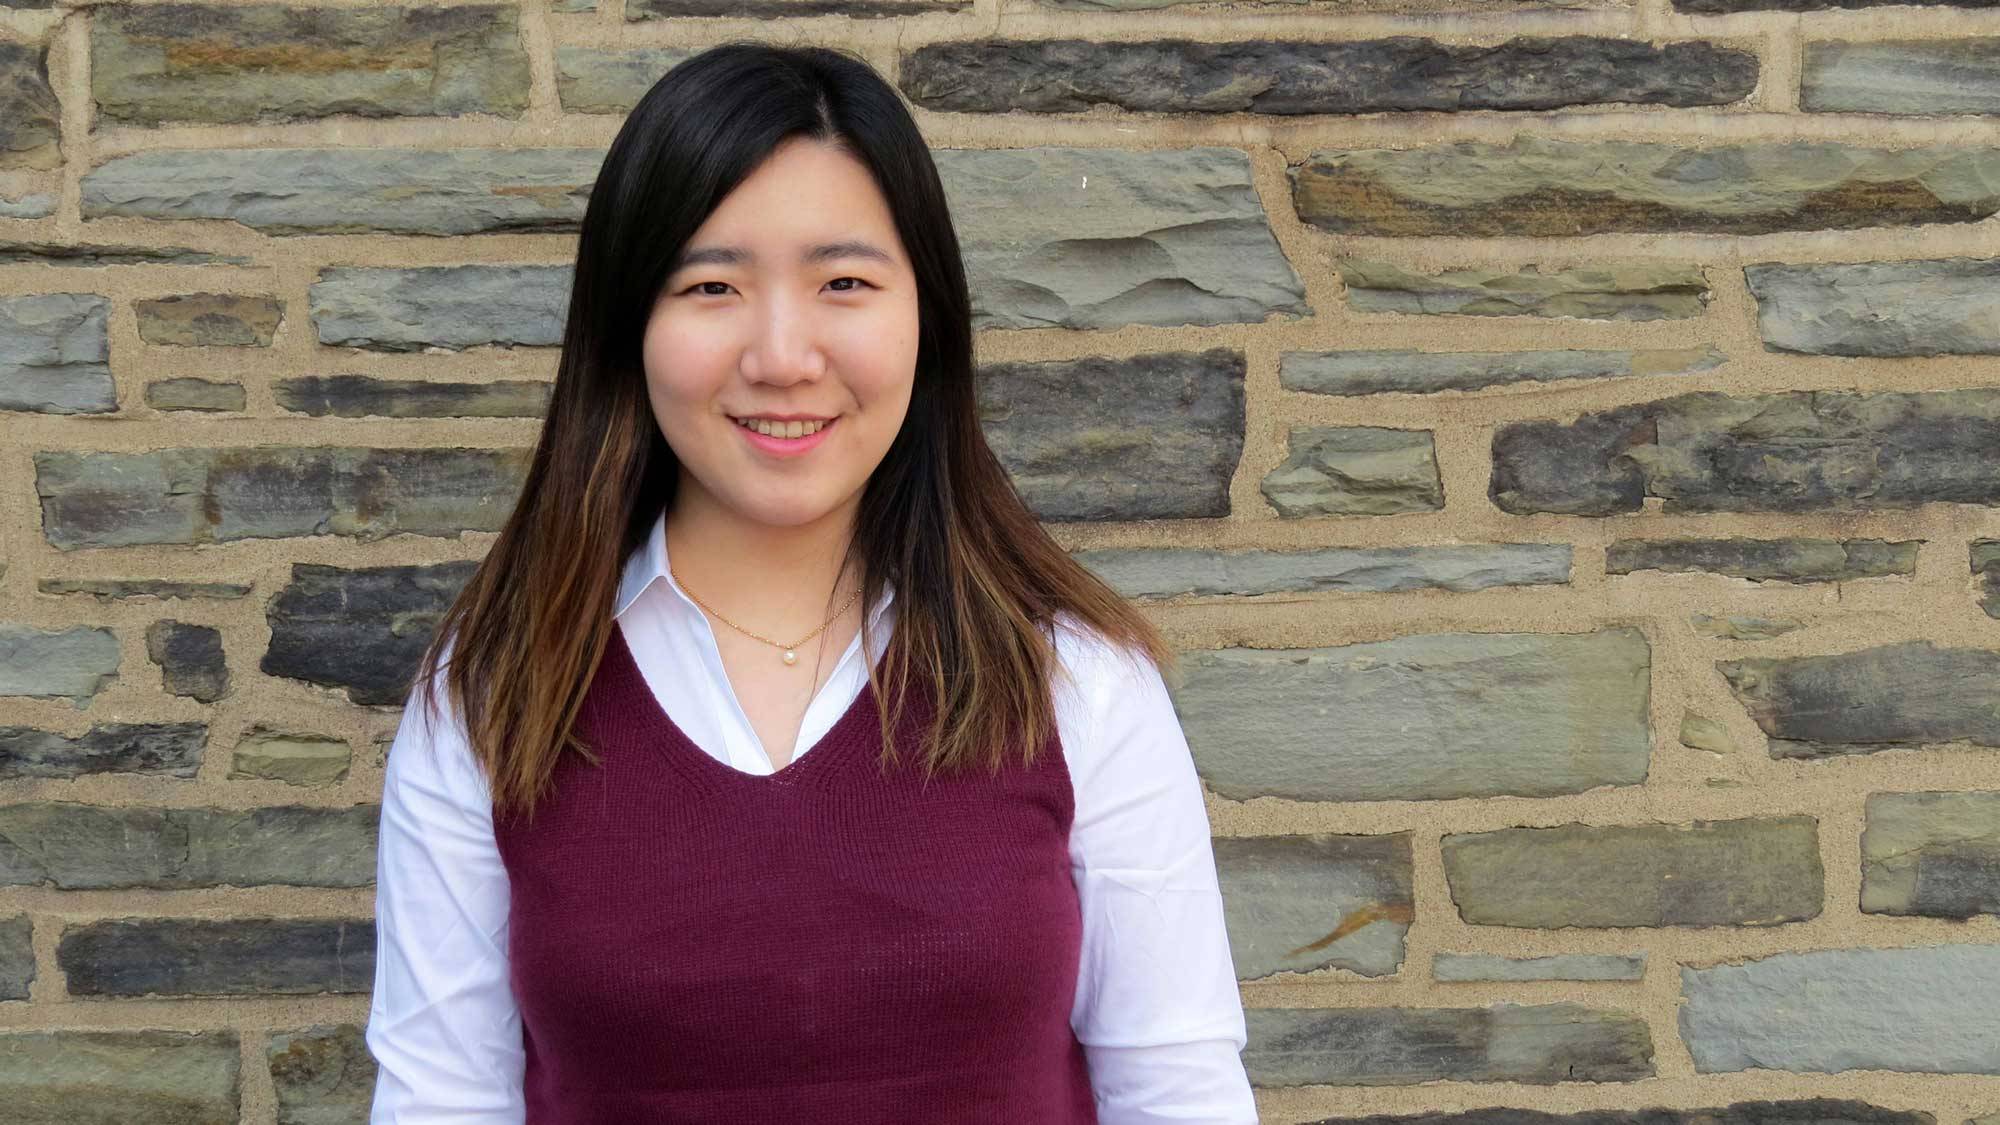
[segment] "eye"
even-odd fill
[[[829,282],[830,286],[842,281],[852,281],[857,283],[857,286],[870,286],[870,283],[855,277],[844,277],[840,278],[836,278],[833,282]],[[835,290],[839,292],[854,292],[859,290],[851,288]]]

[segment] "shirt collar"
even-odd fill
[[[700,609],[673,580],[669,570],[664,533],[665,508],[656,517],[645,541],[630,553],[623,568],[613,617],[622,616],[638,597],[657,580],[665,585],[675,594],[674,603],[690,612],[699,613]],[[885,586],[882,598],[876,606],[871,617],[871,625],[877,624],[893,600],[893,591]]]

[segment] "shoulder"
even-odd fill
[[[1162,673],[1143,648],[1114,639],[1066,612],[1059,616],[1051,632],[1057,663],[1052,689],[1059,727],[1072,760],[1116,736],[1122,727],[1175,722],[1173,707]]]

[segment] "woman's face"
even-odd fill
[[[904,422],[912,391],[920,328],[915,279],[884,198],[863,164],[822,142],[792,137],[727,196],[695,231],[651,312],[641,347],[651,409],[681,466],[675,504],[717,505],[725,515],[768,525],[794,527],[849,513]]]

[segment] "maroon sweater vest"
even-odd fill
[[[723,764],[692,743],[657,704],[617,627],[581,706],[580,730],[602,758],[597,768],[567,754],[534,818],[495,817],[496,840],[510,879],[510,978],[524,1025],[526,1125],[641,1125],[811,1122],[815,1125],[1095,1125],[1084,1051],[1068,1025],[1080,960],[1080,910],[1067,854],[1074,799],[1059,740],[1053,734],[1032,765],[923,780],[911,764],[882,773],[874,691],[867,687],[818,744],[773,775],[752,775]],[[928,705],[919,699],[898,725],[901,763],[912,763]]]

